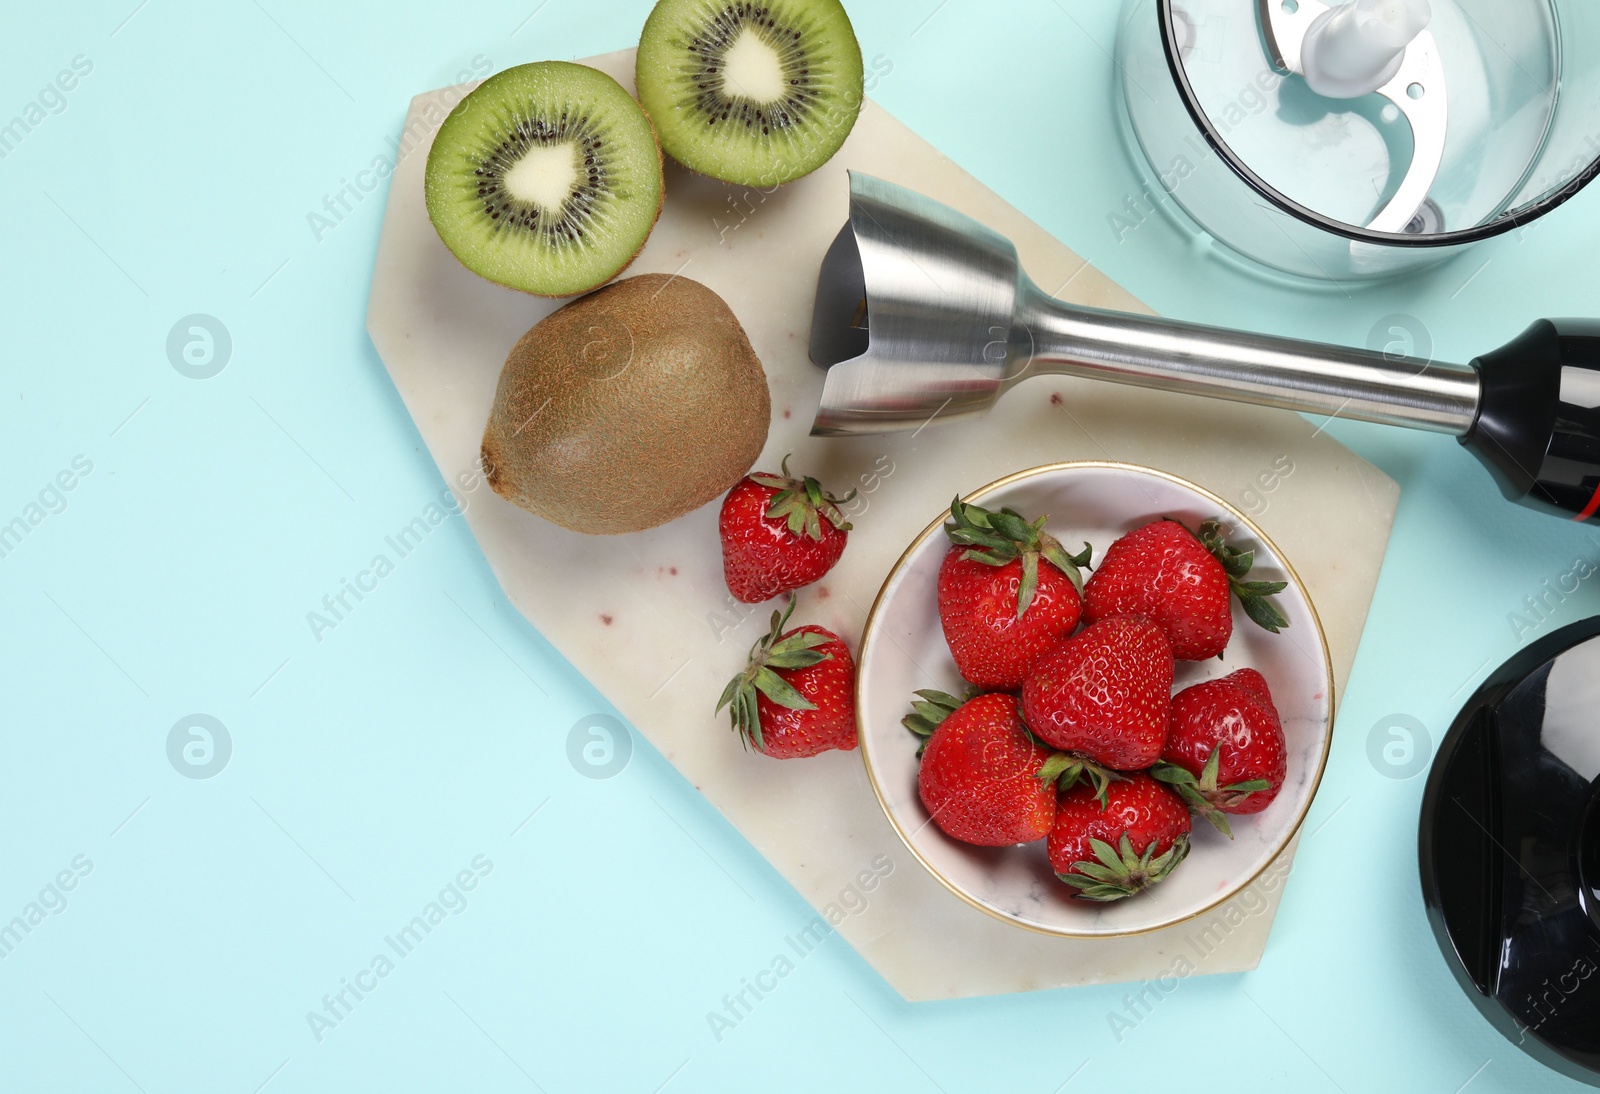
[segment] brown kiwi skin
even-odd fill
[[[765,447],[772,414],[766,375],[740,323],[719,295],[700,283],[678,276],[648,274],[617,281],[565,306],[525,333],[507,357],[482,443],[483,466],[492,489],[506,499],[561,527],[588,534],[626,534],[660,526],[720,498],[750,470]]]
[[[651,225],[639,247],[622,264],[594,288],[598,288],[613,282],[633,264],[642,252],[659,221],[666,195],[665,170],[665,158],[658,131],[653,119],[640,104],[640,110],[647,122],[658,156],[658,168],[662,173],[662,184],[658,198],[658,203]],[[532,296],[547,299],[571,299],[596,290],[591,289],[569,294],[539,293],[506,283],[467,267],[457,258],[458,263],[470,272],[489,281],[493,284]]]

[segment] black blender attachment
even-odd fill
[[[1530,646],[1493,674],[1466,705],[1439,749],[1424,793],[1419,846],[1423,893],[1434,934],[1456,978],[1483,1015],[1510,1040],[1545,1065],[1591,1085],[1600,1086],[1600,715],[1600,618],[1574,624]]]
[[[833,244],[821,268],[810,348],[813,361],[828,369],[814,435],[882,434],[985,414],[1013,384],[1035,374],[1070,375],[1451,434],[1476,454],[1511,500],[1589,521],[1600,515],[1600,321],[1540,320],[1514,341],[1463,366],[1070,305],[1047,296],[1025,275],[1012,243],[973,220],[918,193],[853,172],[850,219]]]
[[[1576,193],[1600,172],[1600,5],[1590,0],[1167,0],[1125,0],[1117,56],[1126,128],[1151,174],[1151,185],[1122,219],[1128,231],[1160,211],[1191,231],[1201,230],[1255,262],[1300,276],[1335,281],[1390,276],[1434,263],[1486,238],[1529,225]]]

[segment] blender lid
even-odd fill
[[[1546,1066],[1591,1085],[1600,1086],[1600,762],[1600,617],[1572,625],[1526,648],[1489,677],[1463,709],[1438,751],[1426,786],[1418,835],[1422,888],[1433,932],[1458,982],[1484,1016],[1512,1042]]]
[[[1548,54],[1547,117],[1535,117],[1524,100],[1515,113],[1494,98],[1505,89],[1490,89],[1470,32],[1482,28],[1461,0],[1433,0],[1433,28],[1423,30],[1384,73],[1392,82],[1368,95],[1353,85],[1336,100],[1310,89],[1325,65],[1308,65],[1300,54],[1309,29],[1354,6],[1320,0],[1156,0],[1163,50],[1179,96],[1204,141],[1203,154],[1214,154],[1267,203],[1323,231],[1355,242],[1393,248],[1451,248],[1504,234],[1555,209],[1600,175],[1600,156],[1561,168],[1557,181],[1527,197],[1543,157],[1557,156],[1549,141],[1560,82],[1557,15],[1527,32]],[[1540,74],[1501,51],[1516,79],[1538,84]],[[1505,178],[1480,178],[1486,172],[1501,172]],[[1415,0],[1388,5],[1408,8]]]

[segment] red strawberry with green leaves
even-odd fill
[[[1088,785],[1079,785],[1061,795],[1047,845],[1048,860],[1060,879],[1075,888],[1078,898],[1099,902],[1116,901],[1138,893],[1165,879],[1188,855],[1191,824],[1188,808],[1173,790],[1142,772],[1111,785],[1104,806]]]
[[[1045,517],[1031,523],[1011,508],[994,513],[956,498],[951,507],[952,520],[944,528],[953,545],[941,565],[937,587],[939,613],[945,636],[961,676],[983,691],[1013,691],[1020,687],[1032,663],[1052,642],[1076,628],[1081,614],[1082,567],[1088,567],[1092,553],[1087,543],[1081,554],[1070,557],[1060,543],[1044,531]]]
[[[747,668],[727,685],[716,711],[729,707],[733,725],[747,745],[773,758],[789,759],[810,757],[828,750],[854,750],[858,744],[854,697],[855,667],[848,647],[838,636],[819,626],[805,626],[780,634],[794,607],[792,599],[786,612],[773,612],[770,632],[753,647]]]
[[[1233,836],[1226,815],[1259,814],[1274,801],[1284,783],[1287,767],[1287,746],[1281,723],[1264,678],[1254,669],[1242,669],[1222,679],[1199,683],[1180,692],[1173,698],[1170,728],[1161,763],[1151,774],[1172,785],[1195,812],[1209,819],[1224,835]]]
[[[1138,616],[1117,616],[1095,622],[1073,637],[1058,641],[1037,661],[1022,687],[1022,712],[1027,727],[1045,743],[1079,759],[1076,773],[1089,777],[1102,797],[1115,772],[1144,771],[1160,758],[1167,734],[1174,669],[1173,653],[1162,629]]]
[[[1015,696],[993,692],[963,701],[940,691],[924,690],[903,723],[923,740],[918,782],[920,798],[936,824],[950,837],[977,846],[1000,847],[1043,840],[1051,829],[1056,814],[1056,781],[1067,768],[1068,759],[1044,747],[1028,733],[1020,718]]]
[[[1236,595],[1249,618],[1274,634],[1290,624],[1270,598],[1287,587],[1285,582],[1244,581],[1254,563],[1254,552],[1226,546],[1219,521],[1205,521],[1197,534],[1178,521],[1163,518],[1128,533],[1112,544],[1084,591],[1084,617],[1091,622],[1114,615],[1139,614],[1165,629],[1178,661],[1203,661],[1222,654],[1231,637],[1233,627],[1231,597]]]
[[[737,601],[757,604],[816,582],[832,569],[843,553],[851,526],[840,507],[856,495],[854,491],[842,500],[825,493],[816,478],[791,478],[785,456],[781,475],[755,473],[738,482],[725,498],[720,512],[719,527],[727,586]]]

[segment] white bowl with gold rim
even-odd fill
[[[932,822],[917,793],[918,740],[900,724],[917,690],[931,687],[961,695],[964,687],[942,635],[936,597],[937,573],[949,547],[940,514],[912,543],[885,579],[862,636],[856,694],[861,750],[872,785],[891,824],[916,858],[954,894],[984,912],[1027,929],[1069,937],[1110,937],[1138,934],[1174,925],[1213,910],[1249,886],[1286,848],[1304,821],[1326,765],[1334,716],[1333,675],[1326,640],[1310,597],[1287,560],[1246,515],[1192,483],[1150,468],[1112,463],[1064,463],[1022,471],[977,490],[964,499],[988,509],[1014,508],[1032,520],[1048,514],[1048,529],[1072,552],[1091,542],[1097,563],[1114,539],[1156,518],[1174,517],[1194,528],[1209,518],[1226,523],[1232,545],[1256,551],[1251,579],[1287,581],[1276,602],[1291,624],[1277,635],[1253,625],[1235,605],[1234,636],[1222,660],[1178,664],[1174,691],[1251,666],[1267,678],[1289,744],[1285,787],[1268,809],[1254,816],[1234,818],[1232,842],[1197,817],[1190,856],[1166,880],[1141,895],[1106,906],[1076,900],[1050,868],[1042,842],[1013,848],[978,848],[949,838]]]

